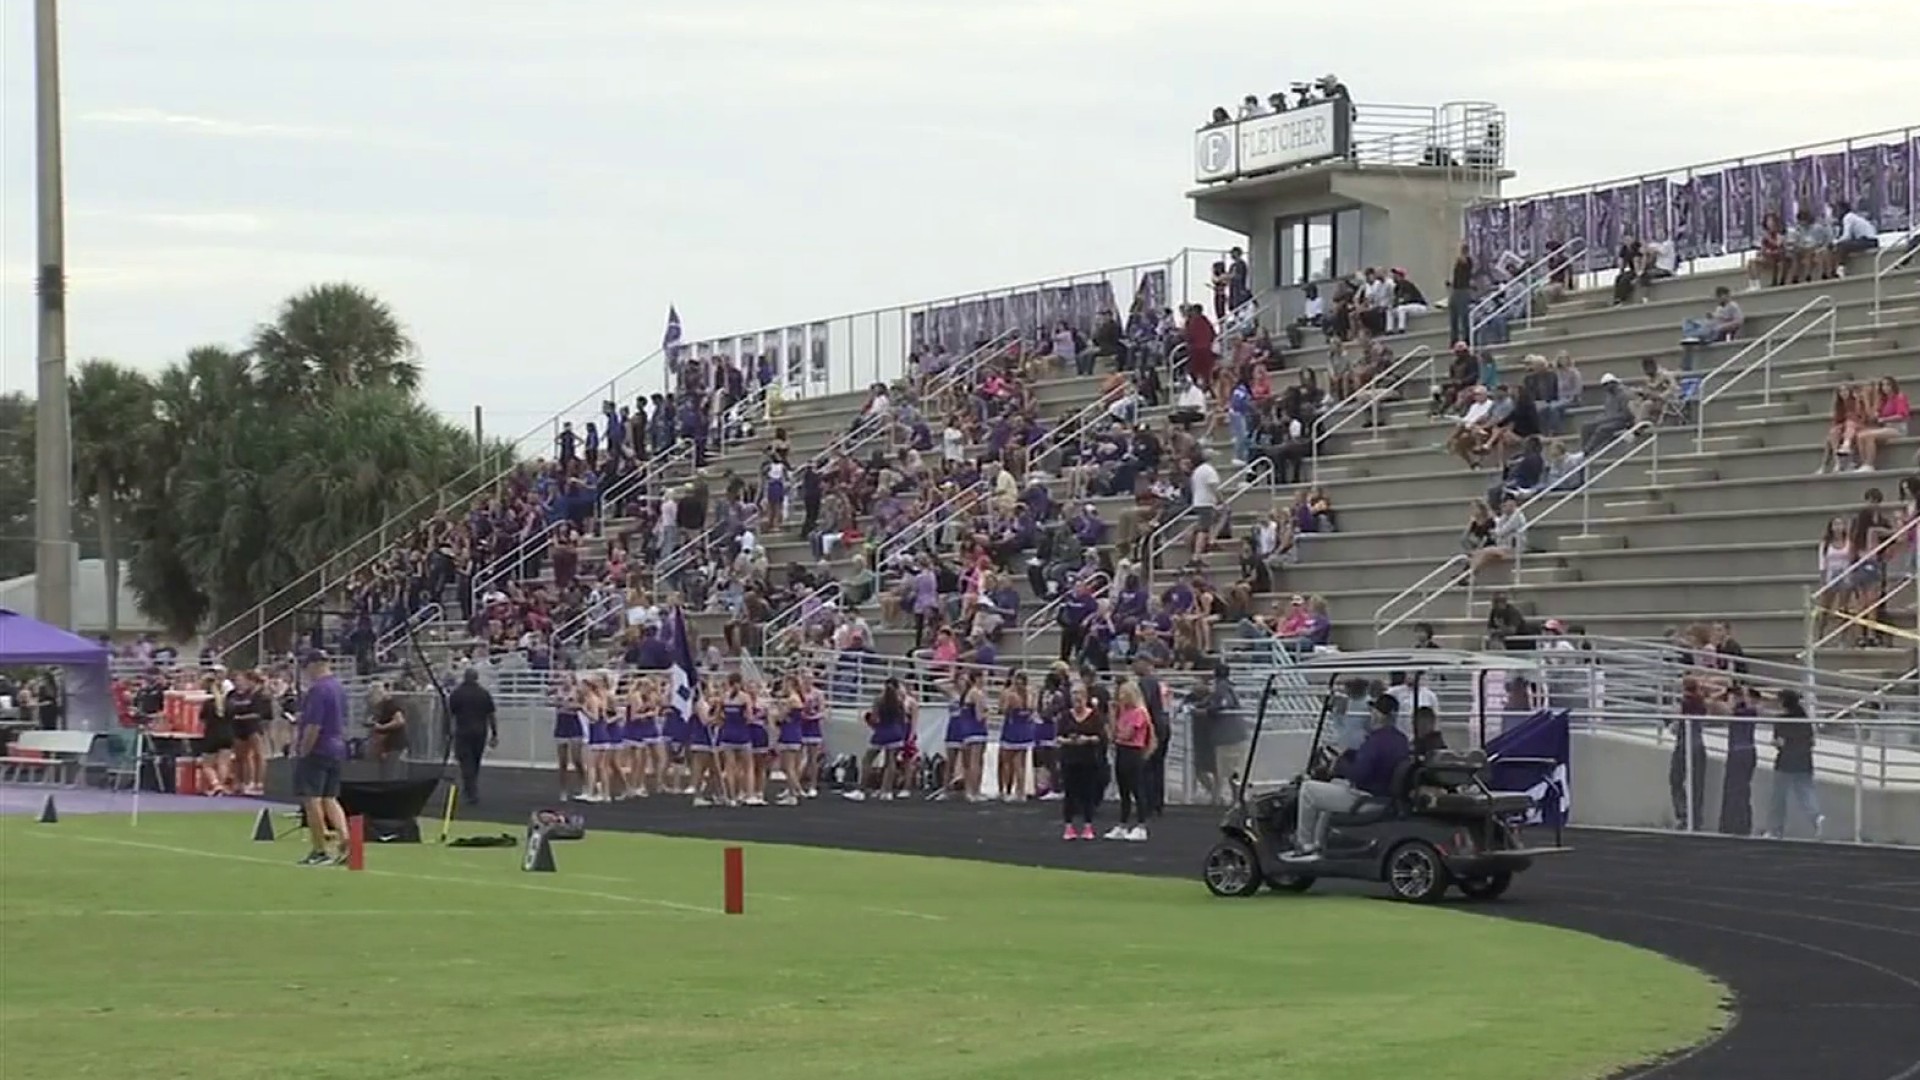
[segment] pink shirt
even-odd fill
[[[1879,420],[1886,422],[1904,422],[1910,419],[1911,414],[1909,399],[1903,391],[1883,400],[1879,410]]]
[[[1148,711],[1142,706],[1136,705],[1120,710],[1116,718],[1114,742],[1119,746],[1143,749],[1148,745],[1151,728],[1151,723]]]

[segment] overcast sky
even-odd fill
[[[71,352],[155,369],[199,343],[236,343],[285,296],[317,280],[352,280],[389,300],[420,345],[432,403],[453,415],[484,404],[496,431],[526,427],[656,347],[669,302],[679,306],[690,338],[750,331],[1234,242],[1190,217],[1191,131],[1213,105],[1333,70],[1364,104],[1491,100],[1508,110],[1512,192],[1545,189],[1920,122],[1908,0],[1808,3],[1803,0],[1456,0],[1384,0],[1364,5],[1202,5],[1153,0],[179,0],[67,0],[63,28]],[[32,390],[33,369],[32,4],[4,3],[4,388]]]

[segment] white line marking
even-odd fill
[[[720,909],[649,898],[528,883],[380,870],[365,870],[370,875],[433,882],[515,889],[616,901],[700,914],[723,914]],[[287,861],[131,840],[67,835],[66,839],[79,842],[120,846],[168,853],[188,855],[313,872],[313,868],[304,868]],[[61,838],[49,833],[27,833],[50,841]]]
[[[947,916],[903,909],[876,907],[863,907],[858,910],[869,913],[899,917],[919,919],[929,921],[947,921]]]
[[[15,919],[117,917],[134,918],[225,918],[244,916],[276,918],[344,916],[349,917],[471,917],[495,915],[500,913],[470,909],[440,909],[370,908],[254,909],[232,908],[228,909],[108,909],[104,910],[54,909],[0,912],[0,920]],[[631,916],[638,914],[630,909],[570,909],[565,912],[568,917]]]

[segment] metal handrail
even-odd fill
[[[1258,457],[1222,481],[1218,510],[1224,510],[1263,479],[1272,488],[1275,474],[1271,458]],[[1146,565],[1142,569],[1146,585],[1151,589],[1156,566],[1161,555],[1172,548],[1193,526],[1188,525],[1162,543],[1159,539],[1191,516],[1197,516],[1196,508],[1190,502],[1180,512],[1157,526],[1148,536]]]
[[[817,611],[821,605],[839,602],[843,594],[842,584],[836,580],[820,586],[778,613],[770,617],[763,627],[762,653],[771,655],[773,644],[803,624],[808,615],[812,613],[807,606],[811,603],[819,602],[811,611]]]
[[[1879,249],[1875,254],[1873,276],[1873,299],[1871,311],[1872,322],[1876,327],[1882,324],[1882,306],[1883,280],[1890,274],[1901,268],[1920,251],[1920,247],[1913,244],[1911,234],[1906,242]],[[1883,267],[1882,262],[1887,260],[1890,255],[1892,260]]]
[[[1696,413],[1695,452],[1703,454],[1707,408],[1713,401],[1758,369],[1763,380],[1763,404],[1771,405],[1773,388],[1772,363],[1775,356],[1824,323],[1827,329],[1828,345],[1827,358],[1834,357],[1837,347],[1837,308],[1831,296],[1821,295],[1810,300],[1722,363],[1700,377],[1698,392],[1694,407]],[[1821,309],[1783,339],[1775,343],[1775,338],[1817,309]],[[1706,388],[1730,370],[1734,371],[1710,391]],[[1747,356],[1757,350],[1760,354],[1750,361]]]
[[[1029,472],[1049,454],[1077,440],[1106,416],[1111,406],[1132,392],[1131,384],[1123,383],[1104,392],[1095,400],[1061,421],[1046,432],[1027,449]]]
[[[649,459],[646,464],[615,479],[614,483],[596,493],[596,516],[603,516],[606,510],[637,488],[643,488],[671,468],[691,458],[693,443],[688,440],[677,440],[673,446]],[[524,564],[533,553],[549,546],[555,534],[570,522],[563,517],[544,526],[518,543],[507,553],[494,559],[472,577],[470,595],[477,599]]]
[[[1495,319],[1509,313],[1517,299],[1524,301],[1523,310],[1530,325],[1532,308],[1531,297],[1539,290],[1552,282],[1554,276],[1585,256],[1586,246],[1585,238],[1572,238],[1557,245],[1529,264],[1471,306],[1468,315],[1469,325],[1468,344],[1477,344],[1479,331]]]
[[[1087,582],[1112,583],[1112,577],[1103,571],[1096,570],[1092,575],[1075,582],[1058,596],[1047,602],[1021,623],[1021,637],[1023,644],[1033,641],[1052,627],[1052,618],[1074,589]]]
[[[911,547],[937,532],[955,518],[972,511],[978,504],[979,498],[991,484],[984,477],[974,482],[885,537],[876,548],[874,558],[876,566],[884,564],[890,556]]]
[[[443,613],[442,605],[437,602],[431,602],[404,618],[399,625],[377,638],[374,644],[374,657],[382,659],[402,642],[409,640],[415,630],[440,618]]]
[[[1346,426],[1364,412],[1372,412],[1376,419],[1381,398],[1397,389],[1416,375],[1422,366],[1413,362],[1424,358],[1426,372],[1430,382],[1434,380],[1435,362],[1431,348],[1422,344],[1400,357],[1347,397],[1328,410],[1315,417],[1310,435],[1311,449],[1310,474],[1317,483],[1321,443]]]
[[[1582,481],[1578,487],[1567,489],[1547,488],[1532,495],[1517,508],[1529,531],[1576,497],[1580,497],[1582,534],[1587,532],[1591,524],[1591,492],[1601,480],[1644,450],[1652,453],[1652,482],[1657,483],[1658,465],[1658,432],[1651,424],[1643,422],[1616,437],[1581,463]],[[1452,556],[1435,569],[1376,608],[1373,621],[1376,648],[1382,638],[1462,583],[1468,583],[1467,611],[1471,613],[1473,598],[1471,585],[1474,574],[1470,555],[1462,553]],[[1386,614],[1397,605],[1457,567],[1461,568],[1438,587],[1423,595],[1412,606],[1389,619]],[[1636,439],[1641,440],[1596,471],[1593,465],[1613,450]],[[1535,505],[1551,498],[1552,502],[1536,513],[1528,513]]]
[[[221,642],[225,651],[236,652],[244,644],[264,638],[270,609],[279,601],[312,582],[318,582],[306,600],[287,606],[288,612],[326,594],[330,577],[336,582],[350,578],[371,566],[390,551],[389,535],[401,538],[407,529],[422,519],[463,507],[472,500],[493,491],[523,466],[516,461],[459,498],[448,501],[443,494],[450,488],[484,471],[488,460],[484,458],[431,493],[391,516],[384,523],[346,545],[341,554],[347,558],[371,540],[378,544],[377,550],[345,571],[329,575],[329,568],[339,560],[328,560],[287,583],[250,608],[218,625],[206,635],[207,640]],[[515,446],[558,424],[560,419],[585,406],[603,401],[622,379],[633,376],[665,356],[665,349],[647,355],[592,391],[534,425],[512,442]],[[256,624],[252,632],[228,642],[225,635],[251,620]],[[422,511],[430,504],[435,508],[423,515]],[[272,619],[277,624],[286,611]]]
[[[1857,558],[1830,581],[1810,591],[1806,621],[1807,641],[1801,658],[1810,664],[1818,650],[1845,632],[1854,620],[1861,619],[1882,607],[1908,587],[1915,588],[1920,596],[1920,578],[1910,578],[1883,592],[1878,600],[1868,609],[1851,615],[1834,611],[1820,601],[1836,590],[1840,583],[1851,579],[1856,572],[1874,563],[1887,564],[1886,554],[1906,543],[1920,544],[1920,533],[1912,523],[1905,523]],[[1841,624],[1823,635],[1818,635],[1818,620],[1824,614],[1840,614],[1842,619]]]

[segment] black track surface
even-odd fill
[[[1920,1077],[1920,852],[1805,844],[1575,830],[1568,837],[1576,852],[1538,864],[1500,903],[1472,906],[1471,911],[1555,925],[1647,948],[1696,966],[1732,989],[1735,1011],[1731,1027],[1707,1045],[1628,1074],[1663,1080],[1913,1080]],[[1216,813],[1181,809],[1156,823],[1149,843],[1065,843],[1058,839],[1055,804],[1022,806],[909,803],[853,804],[825,794],[800,808],[693,809],[683,797],[584,807],[590,828],[976,859],[1022,865],[1192,878],[1199,892],[1198,863],[1213,840]],[[467,820],[523,822],[534,807],[554,804],[552,773],[489,770],[483,781],[487,804],[461,814]],[[1263,895],[1257,902],[1285,903],[1285,897]]]

